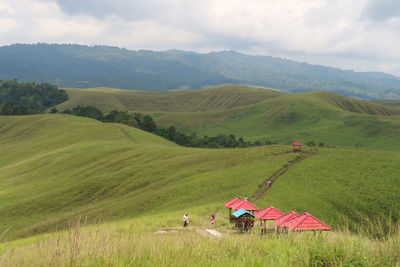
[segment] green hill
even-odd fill
[[[372,102],[392,107],[400,107],[400,100],[377,100]]]
[[[159,212],[191,210],[199,216],[215,211],[224,213],[222,203],[236,196],[253,195],[262,187],[266,178],[286,167],[297,157],[312,156],[306,147],[304,154],[293,154],[290,146],[267,146],[244,149],[196,149],[180,147],[148,133],[127,126],[115,124],[105,124],[89,119],[64,115],[36,115],[15,117],[0,117],[0,136],[2,151],[0,158],[0,180],[3,186],[0,194],[1,232],[10,227],[7,238],[15,238],[53,230],[57,227],[65,227],[66,221],[79,215],[88,217],[89,222],[130,218]],[[399,172],[397,165],[399,154],[392,152],[370,152],[358,150],[323,149],[315,155],[302,161],[291,168],[278,180],[266,198],[252,199],[261,207],[271,203],[284,211],[294,209],[300,212],[307,210],[338,228],[345,218],[350,222],[355,222],[364,215],[386,219],[391,211],[394,220],[398,220]],[[365,197],[359,197],[367,192]]]
[[[156,264],[186,266],[190,260],[203,265],[250,264],[256,266],[265,263],[281,266],[318,265],[394,265],[398,264],[399,238],[394,235],[380,241],[337,231],[348,226],[379,234],[391,231],[390,224],[400,219],[399,152],[392,152],[336,148],[304,148],[302,153],[293,153],[291,147],[278,145],[239,149],[197,149],[180,147],[156,136],[128,126],[116,124],[106,124],[90,119],[65,115],[35,115],[31,116],[0,116],[0,181],[2,185],[0,193],[0,242],[0,266],[39,266],[112,265],[119,266]],[[272,205],[284,212],[294,210],[300,213],[307,211],[334,227],[336,231],[327,235],[285,235],[259,238],[256,227],[253,235],[238,235],[231,232],[223,204],[232,198],[246,196],[260,208]],[[227,236],[220,240],[211,240],[203,235],[211,213],[217,214],[217,229]],[[181,215],[188,211],[191,219],[190,229],[181,231]],[[266,192],[263,185],[268,177],[274,180],[273,186]],[[72,223],[80,215],[82,219],[79,224],[91,226],[80,229],[79,225]],[[152,234],[159,230],[172,231],[159,236]],[[380,222],[376,224],[364,224],[367,220]],[[68,232],[58,232],[67,228]]]
[[[165,127],[174,126],[179,130],[190,134],[195,131],[199,136],[205,135],[212,136],[220,134],[232,134],[251,140],[271,141],[283,144],[287,144],[297,139],[303,142],[312,142],[338,146],[359,146],[367,148],[390,150],[399,150],[400,122],[400,110],[395,108],[374,103],[350,98],[327,92],[314,92],[294,94],[283,94],[272,90],[239,86],[225,86],[196,91],[160,92],[146,92],[99,88],[85,90],[67,89],[71,99],[57,106],[59,111],[79,105],[92,105],[98,107],[104,112],[108,112],[114,109],[146,113],[152,115],[158,124]]]
[[[130,111],[171,112],[199,112],[220,110],[250,105],[257,103],[282,95],[283,94],[275,90],[236,85],[225,85],[227,86],[213,87],[201,90],[189,90],[169,92],[152,92],[128,90],[124,90],[108,88],[76,89],[66,89],[71,99],[57,106],[58,110],[70,109],[77,105],[89,105],[97,107],[104,112],[108,112],[115,109],[122,111]]]
[[[87,215],[90,221],[130,218],[149,212],[164,210],[173,210],[218,203],[235,195],[252,194],[266,177],[294,158],[289,147],[263,147],[244,150],[239,149],[214,150],[182,148],[153,135],[131,127],[115,124],[104,124],[94,120],[66,115],[42,115],[40,116],[0,117],[0,136],[2,152],[0,156],[0,180],[3,186],[0,195],[0,211],[3,215],[0,219],[0,232],[11,226],[8,237],[13,238],[55,229],[55,226],[65,226],[66,220],[80,214]]]

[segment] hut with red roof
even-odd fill
[[[236,221],[236,217],[235,217],[231,215],[232,207],[233,205],[238,204],[236,203],[243,201],[239,198],[235,198],[225,203],[224,206],[229,209],[229,220],[230,222],[234,222]]]
[[[254,211],[258,211],[259,209],[253,204],[247,200],[241,200],[240,202],[236,202],[238,203],[232,205],[232,209],[236,211],[242,209],[246,210],[254,213]]]
[[[280,211],[272,206],[269,206],[255,213],[256,218],[260,219],[260,225],[261,233],[266,233],[267,229],[267,220],[274,220],[278,218],[283,216],[285,214]]]
[[[289,221],[293,219],[298,216],[299,216],[299,214],[293,211],[290,212],[274,220],[274,222],[277,228],[281,228],[286,227],[288,226],[285,226],[285,222]]]
[[[293,147],[293,151],[294,153],[299,152],[300,152],[300,148],[302,145],[300,142],[296,141],[291,144]]]
[[[284,225],[288,227],[290,230],[295,231],[330,231],[333,229],[326,224],[310,214],[306,212],[302,214],[290,220],[285,222]]]

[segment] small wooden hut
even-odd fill
[[[271,206],[268,207],[263,209],[255,213],[256,218],[260,219],[260,228],[261,234],[263,234],[267,232],[267,220],[271,220],[271,221],[283,216],[285,214],[283,213],[277,209]],[[275,227],[273,227],[273,228],[269,230],[275,230]]]
[[[302,145],[300,142],[296,141],[297,142],[293,142],[291,145],[293,146],[293,151],[294,153],[299,152],[300,152],[300,148]]]
[[[246,210],[242,208],[236,211],[232,214],[236,219],[236,228],[241,232],[248,232],[252,229],[254,225],[254,221],[255,215]]]

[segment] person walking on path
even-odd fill
[[[183,223],[184,221],[183,227],[187,227],[189,223],[189,217],[187,213],[185,213],[183,217]]]
[[[211,229],[212,228],[213,230],[215,221],[215,216],[213,215],[211,215],[211,217],[209,221]]]

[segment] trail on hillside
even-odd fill
[[[283,175],[290,169],[297,164],[305,160],[306,159],[311,157],[317,154],[316,152],[311,152],[306,154],[302,154],[293,161],[291,163],[287,164],[273,173],[270,177],[266,178],[264,182],[263,183],[252,197],[254,199],[259,199],[266,195],[266,194],[269,189],[267,189],[265,185],[267,180],[271,180],[273,185],[282,175]]]

